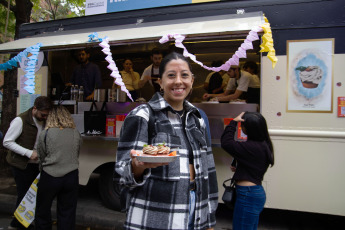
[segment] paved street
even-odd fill
[[[98,179],[96,176],[92,178],[87,186],[80,186],[79,197],[77,211],[77,230],[103,230],[114,229],[112,230],[122,229],[122,225],[125,218],[125,214],[107,209],[102,204],[99,197],[97,189]],[[345,226],[345,217],[306,213],[276,210],[269,209],[265,209],[261,215],[260,219],[259,230],[318,230],[341,229]],[[0,230],[7,230],[7,226],[9,225],[14,208],[15,198],[15,185],[12,178],[5,177],[0,177]],[[216,230],[232,230],[231,224],[232,211],[221,205],[220,205],[217,212],[217,223]],[[53,212],[53,216],[55,216],[55,212]],[[54,230],[57,228],[54,225]]]

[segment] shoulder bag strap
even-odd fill
[[[103,111],[105,109],[106,112],[106,102],[104,101],[103,103],[100,111]]]
[[[49,129],[49,127],[46,131],[44,138],[44,143],[46,148],[46,144],[47,134]]]

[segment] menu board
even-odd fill
[[[345,117],[345,97],[338,97],[338,117]]]
[[[237,140],[243,140],[241,141],[247,140],[247,135],[242,131],[241,122],[238,122],[237,131],[236,130],[237,136]],[[231,120],[233,120],[233,118],[224,118],[224,128],[228,125],[230,124]]]

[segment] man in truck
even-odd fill
[[[17,195],[16,208],[18,206],[33,182],[39,173],[38,161],[38,157],[36,149],[38,138],[45,125],[45,121],[52,107],[52,102],[48,97],[40,96],[35,99],[34,106],[28,110],[18,115],[10,124],[10,126],[3,140],[3,146],[9,149],[6,159],[11,167],[16,185],[17,191]],[[19,223],[17,219],[14,217],[10,225],[9,229],[28,229]],[[29,229],[33,229],[32,225]]]
[[[160,74],[159,71],[159,67],[161,63],[163,56],[163,55],[160,49],[156,48],[153,48],[151,54],[151,58],[152,64],[150,65],[146,68],[145,69],[141,77],[139,84],[139,88],[143,88],[147,81],[148,83],[149,81],[150,85],[154,87],[155,92],[159,92],[160,90],[160,86],[158,83],[158,79]]]
[[[89,61],[90,55],[90,53],[88,49],[83,49],[78,52],[78,59],[80,63],[80,64],[75,67],[71,81],[72,82],[67,85],[78,85],[78,87],[83,86],[84,90],[84,99],[88,101],[94,100],[93,99],[94,95],[94,91],[96,88],[100,88],[102,85],[101,73],[99,67],[95,64]]]

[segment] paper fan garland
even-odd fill
[[[29,60],[27,66],[24,70],[25,73],[24,77],[28,79],[24,83],[26,86],[23,88],[30,94],[34,94],[35,92],[35,67],[38,55],[39,52],[42,45],[41,43],[37,43],[37,44],[27,48],[16,56],[11,59],[7,62],[2,64],[0,64],[0,70],[6,70],[14,68],[12,67],[17,67],[19,62],[23,59],[21,58],[26,57],[30,54],[32,55],[28,57]]]
[[[116,65],[112,57],[112,55],[109,44],[109,39],[107,36],[103,38],[99,38],[98,35],[99,34],[95,32],[88,36],[89,38],[89,42],[100,42],[99,45],[100,46],[103,48],[102,51],[106,56],[105,60],[110,64],[106,67],[113,72],[109,75],[115,79],[114,83],[119,86],[120,86],[120,89],[127,94],[127,96],[131,99],[132,103],[133,101],[132,97],[130,93],[127,89],[124,83]]]
[[[266,17],[265,18],[265,22],[262,26],[258,26],[252,29],[247,36],[245,40],[238,49],[233,56],[222,65],[218,67],[209,67],[205,65],[200,61],[196,60],[196,56],[188,52],[186,48],[182,43],[186,36],[179,34],[168,34],[163,36],[159,41],[162,45],[171,39],[175,39],[175,46],[183,49],[183,56],[188,57],[203,68],[212,71],[218,72],[222,70],[227,71],[233,65],[239,65],[239,58],[246,58],[246,50],[253,49],[252,41],[259,40],[258,32],[264,32],[263,39],[263,43],[259,46],[262,48],[260,52],[268,52],[268,57],[272,62],[272,67],[274,68],[278,60],[275,55],[275,51],[273,47],[273,40],[270,25]]]

